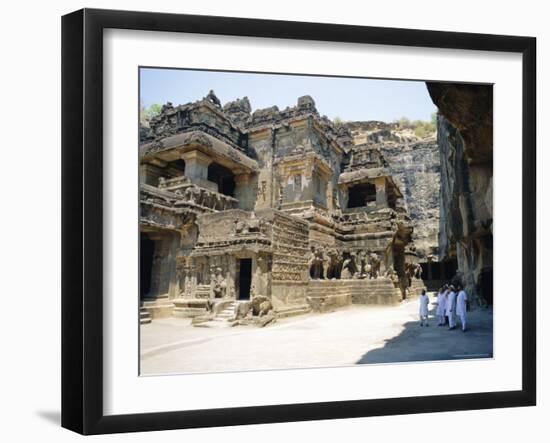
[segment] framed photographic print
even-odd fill
[[[62,17],[63,186],[62,426],[84,434],[93,434],[535,405],[536,399],[536,319],[535,38],[231,18],[85,9]]]

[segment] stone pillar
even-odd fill
[[[334,208],[333,186],[332,180],[328,179],[326,185],[326,193],[325,191],[326,197],[326,205],[329,211],[332,211]]]
[[[192,296],[195,297],[196,286],[196,282],[197,280],[196,275],[197,267],[194,258],[190,258],[189,267],[189,272],[188,276],[190,289],[189,291]],[[186,290],[186,295],[188,295],[187,292]]]
[[[187,258],[180,258],[176,263],[176,272],[177,284],[176,289],[178,298],[180,297],[191,296],[187,292],[187,283],[189,276],[189,268],[187,262]]]
[[[161,160],[155,159],[155,165],[148,163],[140,164],[139,169],[139,180],[140,184],[146,184],[156,186],[159,178],[162,175],[163,167],[166,166],[166,162],[162,162]]]
[[[252,174],[248,173],[243,173],[234,176],[235,184],[235,198],[239,200],[238,205],[239,208],[245,210],[250,211],[254,209],[255,202],[253,188],[252,183]]]
[[[167,291],[169,298],[173,299],[179,297],[179,285],[177,271],[177,264],[176,257],[180,242],[179,238],[179,234],[173,233],[166,238],[167,245],[167,249],[169,252],[168,256],[166,259],[166,277],[168,285]]]
[[[236,258],[233,256],[226,255],[226,266],[227,270],[226,277],[227,288],[226,296],[235,299],[237,298],[235,281],[236,277]]]
[[[189,177],[193,183],[199,182],[199,184],[202,180],[206,181],[208,177],[208,166],[212,163],[212,159],[205,154],[197,150],[196,150],[183,153],[182,156],[185,162],[185,176]]]
[[[268,288],[267,261],[267,257],[261,254],[256,254],[252,261],[252,284],[251,286],[254,290],[253,294],[251,291],[251,296],[252,298],[259,295],[268,296]]]
[[[349,196],[349,188],[345,187],[344,187],[339,190],[340,200],[340,205],[341,209],[344,209],[348,208]]]
[[[140,164],[139,171],[139,183],[142,184],[151,184],[148,182],[150,182],[148,174],[148,170],[149,168],[147,164]]]
[[[314,200],[315,194],[315,176],[312,164],[308,162],[305,164],[303,176],[302,181],[302,200],[306,201],[309,200]]]
[[[388,204],[386,190],[386,179],[383,177],[379,177],[375,179],[376,193],[376,204],[377,208],[383,208],[388,207]]]

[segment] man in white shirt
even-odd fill
[[[421,294],[419,298],[420,307],[419,308],[420,326],[429,326],[428,323],[428,312],[429,298],[427,294],[426,295],[426,290],[423,289]]]
[[[460,318],[462,327],[462,331],[464,332],[466,331],[467,317],[467,304],[468,298],[467,294],[463,289],[462,285],[458,285],[458,291],[456,311],[457,314]]]
[[[449,293],[447,294],[446,307],[446,314],[449,320],[449,330],[452,330],[456,328],[456,320],[455,316],[456,310],[456,295],[455,288],[451,284]]]

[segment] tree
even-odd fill
[[[398,123],[400,127],[406,127],[411,126],[411,120],[406,117],[402,117],[396,122]]]
[[[409,128],[413,130],[416,136],[420,138],[424,138],[430,135],[436,131],[437,125],[437,114],[435,113],[431,115],[431,121],[415,120],[413,121],[406,117],[402,117],[394,122],[397,123],[400,128]]]
[[[150,106],[146,108],[142,108],[141,115],[142,113],[142,119],[148,122],[154,117],[159,114],[160,114],[162,107],[160,104],[155,103],[150,105]]]

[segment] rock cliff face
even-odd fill
[[[351,122],[345,124],[351,131],[355,144],[369,144],[379,148],[387,161],[394,179],[403,193],[406,205],[414,227],[413,239],[417,248],[417,252],[421,259],[431,255],[438,255],[439,208],[440,176],[440,163],[439,152],[435,131],[422,138],[415,135],[414,128],[407,126],[403,127],[398,123],[387,123],[375,121]]]
[[[441,199],[439,245],[439,256],[440,260],[457,256],[459,276],[469,293],[480,302],[492,302],[492,255],[493,247],[492,226],[493,222],[492,207],[492,178],[493,174],[492,151],[492,86],[428,83],[428,89],[434,103],[439,107],[438,130],[438,142],[441,161]]]

